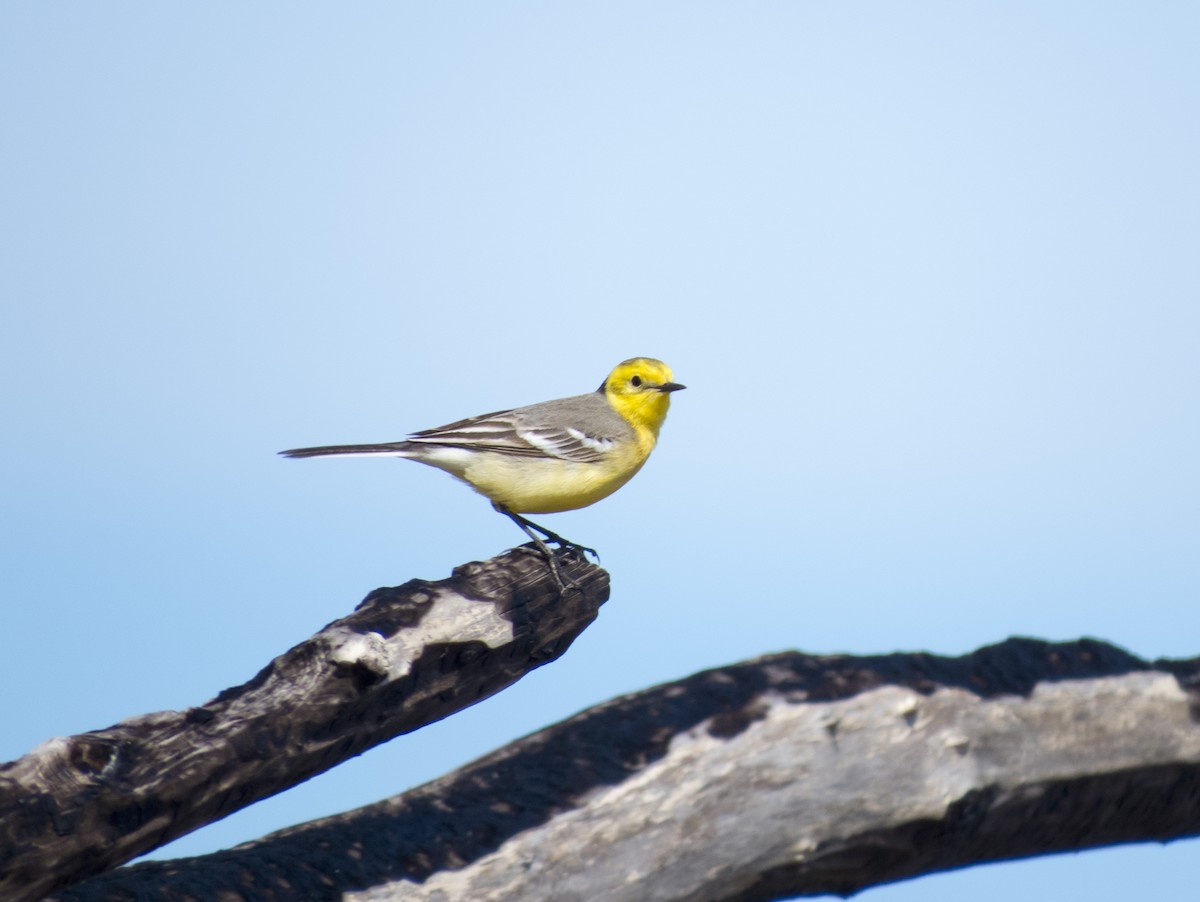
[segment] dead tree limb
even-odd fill
[[[460,566],[448,580],[416,581],[372,592],[350,616],[337,620],[270,663],[248,683],[227,690],[200,707],[136,717],[106,729],[48,741],[16,761],[0,766],[0,898],[10,901],[32,899],[113,867],[267,796],[275,794],[395,736],[440,719],[506,687],[531,670],[558,657],[594,618],[609,592],[608,576],[601,568],[567,557],[561,559],[562,574],[580,588],[560,596],[544,559],[523,546],[486,561]]]
[[[1095,639],[1061,644],[1013,638],[957,659],[915,653],[865,657],[780,654],[703,673],[600,705],[513,744],[423,787],[356,811],[298,826],[227,851],[190,859],[144,863],[94,879],[56,897],[61,900],[395,900],[770,900],[796,895],[851,894],[865,887],[974,863],[1141,840],[1166,840],[1200,833],[1200,660],[1145,662]]]

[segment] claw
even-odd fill
[[[599,556],[595,549],[573,542],[519,515],[498,503],[494,503],[493,508],[508,517],[522,529],[538,548],[547,561],[560,594],[569,588],[579,590],[579,586],[570,580],[564,581],[559,568],[556,555],[545,543],[549,542],[559,546],[562,551],[568,554],[578,554],[585,562],[589,553],[599,562]]]

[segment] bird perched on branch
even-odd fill
[[[545,555],[558,585],[563,587],[557,564],[545,540],[567,549],[595,553],[593,549],[573,543],[520,515],[550,513],[583,508],[615,492],[637,473],[655,446],[669,407],[671,393],[686,387],[673,381],[672,371],[660,360],[638,356],[618,364],[595,392],[477,416],[412,434],[404,441],[379,444],[340,445],[293,449],[279,453],[290,458],[326,456],[392,456],[414,460],[443,470],[465,482],[491,500],[494,508],[515,522]]]

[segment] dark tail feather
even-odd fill
[[[408,442],[398,442],[394,443],[326,446],[292,449],[279,452],[281,456],[292,458],[304,458],[324,456],[351,455],[390,455],[402,454],[408,446]]]

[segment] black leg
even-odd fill
[[[573,542],[518,514],[499,504],[494,504],[493,507],[498,511],[511,519],[527,533],[532,536],[530,529],[535,530],[543,536],[545,540],[558,545],[565,550],[589,554],[599,560],[599,556],[595,549]]]
[[[547,541],[558,545],[568,552],[579,552],[585,556],[589,553],[599,560],[599,556],[594,549],[574,543],[512,511],[502,504],[493,503],[494,509],[511,519],[535,544],[547,560],[560,591],[564,591],[568,585],[563,580],[554,554],[547,545]],[[574,584],[570,584],[570,588],[578,588]]]

